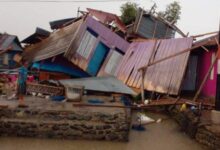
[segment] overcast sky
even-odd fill
[[[50,30],[49,21],[76,16],[78,6],[82,10],[86,10],[86,8],[93,8],[102,10],[106,11],[120,15],[120,7],[124,2],[119,1],[113,2],[67,2],[63,3],[41,2],[9,2],[6,0],[0,0],[0,32],[6,32],[10,34],[18,35],[19,39],[22,40],[34,32],[36,27],[41,27],[45,29]],[[182,12],[180,21],[178,23],[179,28],[183,30],[186,34],[188,31],[191,35],[204,33],[208,32],[217,31],[219,27],[220,13],[220,0],[179,0],[180,4],[182,7]],[[167,4],[175,0],[135,0],[138,4],[146,9],[148,9],[152,6],[154,1],[158,6],[158,10],[164,10]],[[31,0],[36,1],[38,0]]]

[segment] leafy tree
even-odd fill
[[[135,20],[138,8],[138,4],[136,3],[128,2],[124,4],[121,6],[121,14],[122,12],[121,18],[122,22],[127,25],[131,23]]]
[[[176,23],[180,18],[181,11],[181,7],[179,3],[180,2],[175,1],[171,3],[167,6],[165,11],[161,11],[158,13],[158,17],[159,16],[163,18],[169,22]]]

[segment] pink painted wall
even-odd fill
[[[207,52],[203,51],[203,52],[199,58],[198,65],[198,84],[199,82],[198,86],[200,85],[205,76],[208,71],[209,68],[211,64],[212,58],[212,54],[216,52],[213,50],[209,51],[211,52]],[[207,97],[215,97],[216,93],[217,74],[217,62],[214,66],[214,77],[212,81],[209,75],[208,79],[205,84],[201,92],[201,95]]]

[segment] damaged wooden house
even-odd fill
[[[125,53],[129,45],[129,43],[117,34],[113,32],[113,28],[109,28],[109,24],[114,21],[116,22],[116,26],[118,26],[119,30],[124,30],[124,27],[117,16],[112,14],[108,14],[105,12],[100,13],[109,16],[104,19],[100,14],[96,14],[97,10],[89,9],[89,13],[80,17],[61,20],[51,22],[51,29],[54,29],[52,33],[46,38],[42,40],[35,43],[27,43],[29,44],[22,55],[23,60],[30,62],[33,62],[32,68],[39,71],[40,80],[55,79],[65,79],[75,77],[101,76],[106,75],[114,75],[117,66],[121,60],[122,57]],[[31,36],[23,41],[27,41]],[[110,15],[113,18],[109,18]]]
[[[69,60],[82,69],[92,76],[114,75],[117,65],[119,64],[129,45],[129,43],[123,39],[118,35],[105,26],[101,23],[96,20],[91,16],[88,16],[85,20],[85,21],[79,29],[77,34],[76,35],[73,39],[70,45],[65,54],[65,55]]]
[[[55,30],[46,38],[34,44],[29,44],[25,49],[23,54],[22,55],[22,59],[31,63],[33,63],[31,67],[31,68],[39,73],[39,80],[58,79],[64,79],[72,77],[87,77],[88,75],[84,72],[75,66],[65,58],[63,57],[63,53],[64,55],[66,49],[70,43],[72,38],[80,25],[81,25],[83,21],[81,18],[80,20],[76,20],[71,24],[68,26]],[[34,40],[33,37],[32,40]]]
[[[194,37],[178,38],[172,39],[150,40],[143,42],[135,42],[131,43],[116,72],[117,78],[121,80],[129,86],[140,90],[140,89],[149,91],[161,93],[167,95],[176,95],[189,98],[190,97],[194,100],[201,100],[201,101],[213,104],[218,101],[219,97],[218,82],[218,63],[216,60],[218,48],[217,40],[219,35],[213,36],[199,41],[193,42]]]
[[[17,37],[17,36],[6,34],[8,33],[1,34],[0,32],[0,67],[1,71],[4,71],[4,69],[12,69],[17,67],[17,65],[13,58],[16,54],[21,54],[23,50],[22,46],[21,46],[18,38]]]

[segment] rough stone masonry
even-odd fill
[[[28,108],[19,108],[16,107],[12,108],[0,108],[0,136],[18,136],[27,137],[50,138],[75,139],[80,139],[103,140],[128,141],[128,137],[130,124],[130,110],[121,109],[120,111],[102,111],[98,109],[94,108],[92,112],[87,109],[81,108],[66,111],[62,110],[51,110]]]
[[[200,117],[194,113],[190,110],[188,110],[184,112],[180,112],[179,109],[175,108],[176,109],[170,109],[169,112],[171,115],[177,122],[180,126],[183,131],[193,139],[194,139],[198,142],[207,146],[212,149],[216,150],[220,150],[220,124],[213,124],[207,116],[203,116],[203,115]],[[210,112],[208,111],[207,111],[208,113]]]

